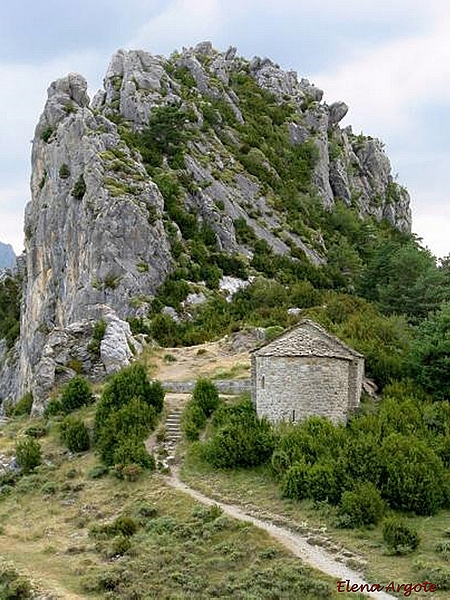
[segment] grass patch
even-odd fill
[[[0,556],[13,564],[16,570],[41,588],[73,600],[81,598],[185,598],[207,599],[213,597],[310,599],[347,597],[337,593],[334,582],[304,565],[262,531],[250,525],[229,518],[217,507],[206,507],[169,487],[159,473],[134,481],[119,480],[110,475],[91,477],[98,463],[93,452],[71,457],[58,443],[58,425],[54,421],[49,428],[49,434],[41,440],[45,464],[37,468],[35,473],[22,478],[15,488],[0,501]],[[5,454],[13,449],[15,435],[35,421],[15,419],[3,429],[4,436],[0,438],[0,453]],[[91,425],[94,409],[91,405],[73,413]],[[123,523],[133,525],[124,532]]]
[[[449,570],[448,556],[440,549],[445,547],[444,540],[448,539],[448,533],[450,526],[450,510],[443,510],[431,517],[416,517],[405,515],[405,522],[418,532],[421,542],[417,551],[408,556],[394,556],[387,549],[383,541],[382,523],[376,527],[345,530],[336,527],[336,510],[327,504],[322,504],[322,509],[317,511],[318,505],[309,500],[296,501],[282,498],[280,488],[271,471],[271,467],[265,465],[250,469],[216,470],[201,459],[197,445],[193,444],[188,449],[181,471],[181,478],[194,488],[209,496],[231,504],[245,505],[246,510],[257,511],[259,515],[271,516],[282,521],[286,519],[295,525],[310,528],[325,528],[327,536],[361,557],[367,562],[366,577],[372,581],[388,583],[393,580],[397,582],[414,582],[421,581],[421,575],[426,565],[445,571]],[[432,594],[434,598],[446,599],[449,591],[439,590]]]
[[[250,375],[250,365],[247,363],[238,363],[229,368],[224,368],[222,367],[218,369],[211,375],[211,379],[217,380],[228,379],[233,379],[248,378]]]

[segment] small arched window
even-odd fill
[[[264,389],[265,387],[265,376],[263,375],[261,379],[261,388]]]

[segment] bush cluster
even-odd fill
[[[51,399],[45,408],[44,415],[47,418],[61,413],[68,414],[78,409],[93,403],[94,399],[90,385],[85,378],[80,375],[76,375],[63,387],[58,397]]]
[[[386,387],[386,394],[377,413],[364,415],[354,418],[347,427],[333,425],[324,418],[312,417],[301,424],[279,427],[275,451],[272,456],[272,466],[275,474],[281,481],[282,494],[288,498],[324,500],[339,506],[341,524],[354,527],[375,524],[382,518],[386,505],[393,509],[414,512],[419,515],[431,515],[448,505],[450,492],[449,477],[443,459],[447,460],[448,452],[447,436],[450,431],[450,404],[441,402],[439,406],[425,403],[420,394],[412,396],[411,385],[398,385]]]
[[[243,400],[234,405],[223,405],[217,412],[213,419],[214,432],[208,441],[203,444],[203,455],[206,461],[215,467],[220,468],[247,467],[254,466],[265,463],[271,457],[275,444],[275,438],[270,424],[264,419],[258,419],[250,400]]]
[[[15,447],[15,451],[16,459],[23,473],[28,474],[34,470],[42,461],[42,456],[40,444],[34,439],[29,437],[18,441]]]
[[[14,416],[30,415],[31,410],[33,402],[33,396],[31,392],[27,392],[16,404],[12,406],[10,412],[8,410],[9,416]]]
[[[64,421],[61,423],[60,430],[60,441],[72,452],[83,452],[89,450],[90,446],[90,438],[88,429],[82,420],[71,417],[66,417]]]
[[[420,539],[418,534],[415,530],[408,526],[404,520],[396,516],[389,517],[391,518],[386,519],[383,525],[383,538],[388,550],[396,554],[406,554],[414,551],[419,545]]]
[[[4,564],[0,564],[0,598],[7,600],[28,600],[34,597],[34,594],[30,582],[16,571],[14,567]]]
[[[158,415],[163,408],[164,390],[159,382],[150,383],[142,365],[136,363],[112,376],[106,384],[96,410],[94,429],[94,436],[97,449],[103,461],[108,465],[120,464],[121,465],[138,464],[145,468],[154,468],[154,460],[146,451],[144,441],[156,424]]]
[[[187,404],[182,414],[181,429],[188,441],[193,441],[198,440],[200,434],[206,424],[207,420],[219,405],[219,397],[217,389],[211,381],[206,379],[199,379],[196,383],[191,400]]]
[[[62,411],[67,414],[84,406],[90,405],[94,399],[89,383],[81,376],[77,375],[70,380],[63,388],[59,399]]]

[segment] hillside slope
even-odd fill
[[[11,396],[17,398],[30,389],[34,392],[34,412],[41,411],[52,389],[79,371],[97,379],[127,363],[141,347],[133,342],[126,319],[141,319],[156,307],[154,297],[169,278],[163,304],[176,308],[180,301],[201,302],[210,289],[217,289],[221,277],[234,275],[244,280],[264,271],[265,256],[279,257],[295,279],[308,278],[309,271],[326,264],[340,240],[332,242],[323,223],[340,205],[373,222],[386,222],[400,232],[409,233],[411,220],[408,193],[394,181],[381,141],[338,127],[348,108],[344,103],[324,104],[321,90],[292,72],[285,72],[268,59],[245,60],[232,47],[221,54],[207,42],[167,58],[142,51],[117,51],[109,65],[102,89],[90,103],[84,78],[74,73],[53,83],[35,133],[32,155],[32,197],[25,214],[26,276],[24,280],[20,338],[15,345],[16,357],[6,364]],[[105,340],[98,339],[95,353],[91,351],[96,323],[106,323]],[[338,267],[347,277],[347,264]],[[17,366],[11,378],[12,362]]]

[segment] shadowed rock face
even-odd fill
[[[278,254],[289,253],[292,243],[317,264],[325,260],[319,249],[288,230],[282,237],[275,232],[283,229],[283,220],[270,203],[270,198],[261,182],[241,167],[214,128],[204,128],[204,109],[208,104],[228,107],[237,125],[245,123],[243,102],[231,84],[233,75],[243,72],[281,103],[289,103],[293,111],[284,124],[288,142],[294,146],[311,140],[319,154],[310,179],[324,206],[331,209],[338,198],[356,207],[361,215],[387,219],[404,232],[410,228],[409,198],[405,190],[393,182],[389,163],[379,140],[353,135],[350,129],[341,130],[339,123],[349,108],[341,101],[328,106],[322,102],[323,92],[294,72],[285,72],[268,59],[255,58],[249,62],[238,56],[234,47],[220,54],[207,42],[167,58],[142,51],[117,51],[107,69],[103,88],[90,103],[85,78],[73,73],[51,84],[44,110],[36,128],[32,153],[31,202],[26,206],[25,223],[26,268],[17,369],[16,398],[31,388],[35,397],[34,411],[40,412],[65,368],[70,377],[69,361],[80,361],[84,371],[96,379],[130,361],[132,338],[124,318],[135,315],[138,302],[143,312],[174,264],[163,218],[169,222],[161,193],[144,166],[141,155],[124,142],[123,130],[139,132],[148,124],[155,107],[177,104],[189,119],[191,135],[184,154],[184,170],[191,184],[184,189],[180,204],[213,230],[219,251],[249,253],[237,240],[234,222],[240,218]],[[95,322],[104,319],[108,326],[99,358],[90,356],[88,346]],[[222,121],[232,143],[241,144],[231,129]],[[267,170],[273,169],[256,150],[253,154]],[[172,232],[179,236],[179,228],[171,222]]]

